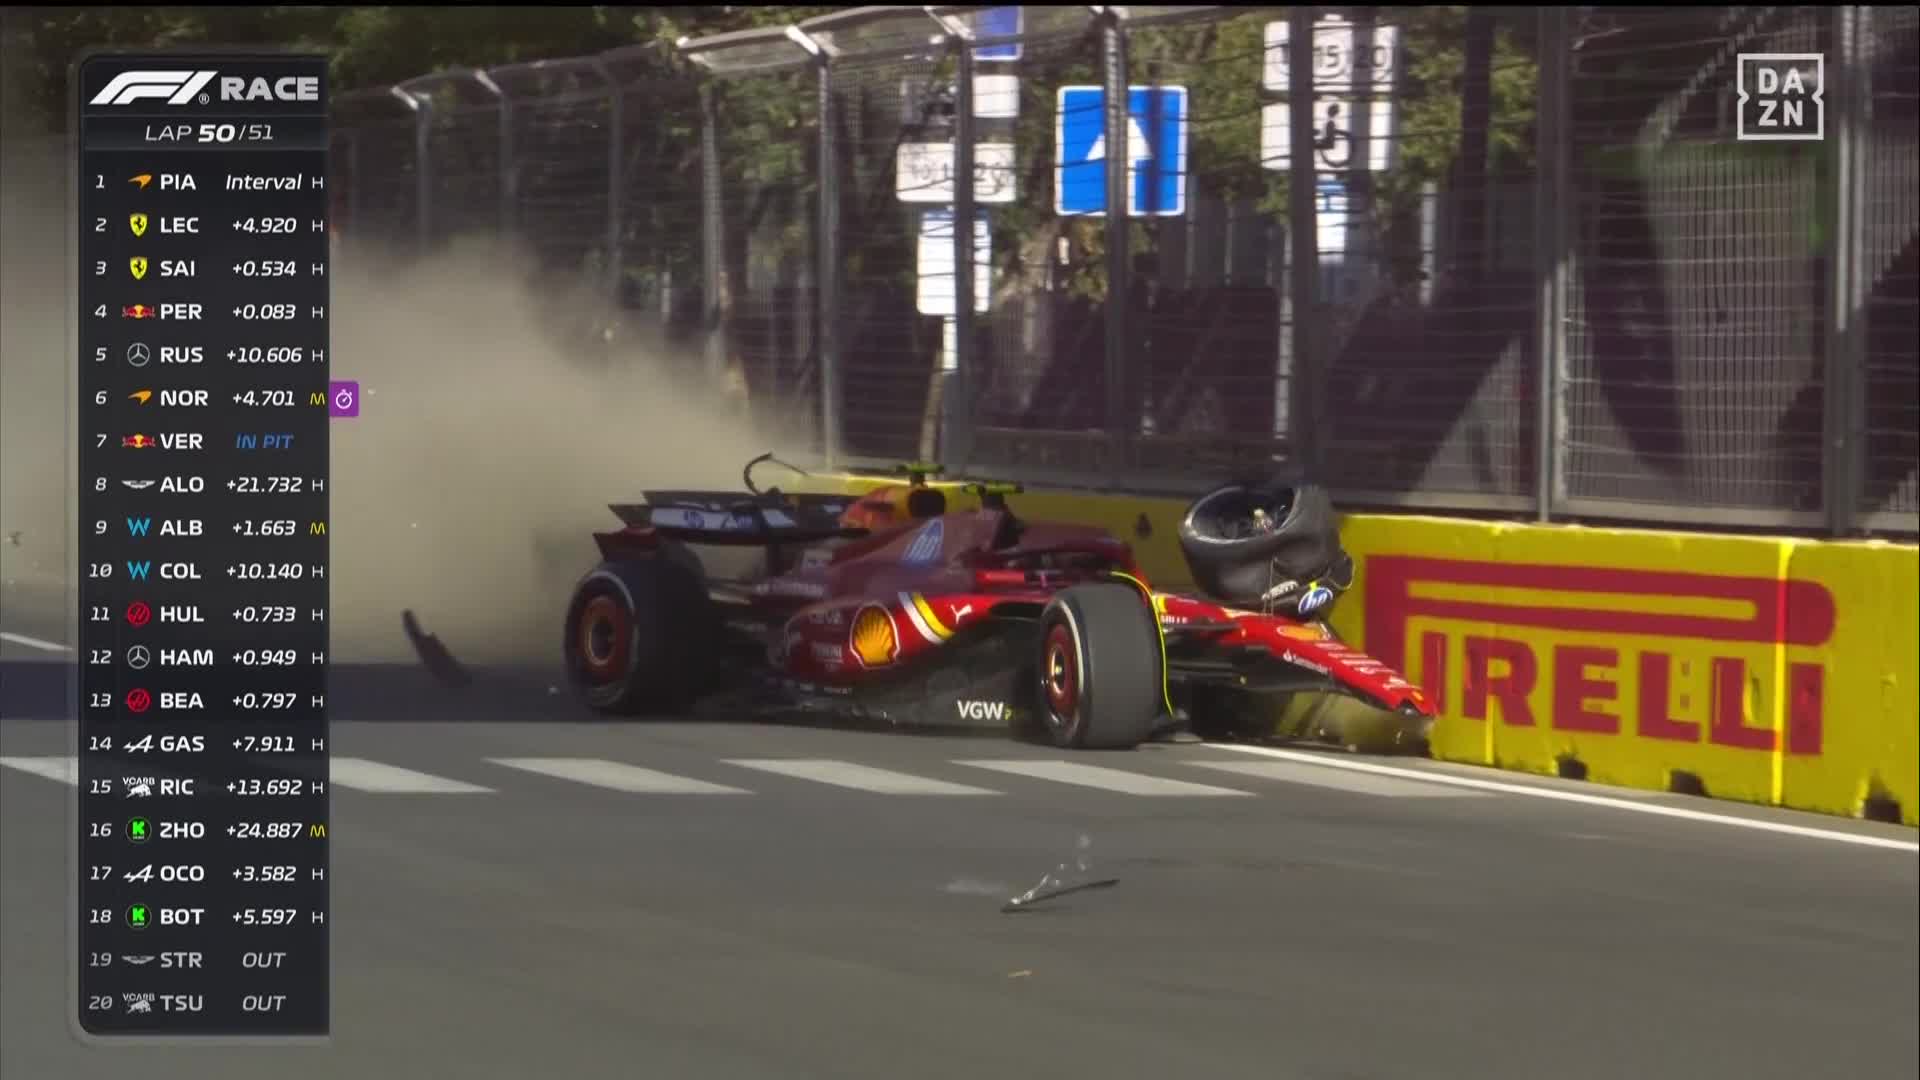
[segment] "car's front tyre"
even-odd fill
[[[1139,589],[1121,584],[1089,584],[1065,589],[1050,600],[1040,619],[1037,711],[1043,733],[1056,746],[1089,749],[1133,748],[1148,738],[1166,711],[1163,649],[1155,616]]]

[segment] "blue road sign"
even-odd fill
[[[1130,196],[1129,216],[1180,216],[1186,212],[1188,144],[1187,118],[1188,92],[1184,86],[1133,87],[1129,88],[1127,159]],[[1063,216],[1100,215],[1106,212],[1107,155],[1105,135],[1104,91],[1102,87],[1070,86],[1059,89],[1056,130],[1056,213]]]
[[[1018,6],[986,8],[967,16],[974,39],[987,39],[1020,35],[1022,31],[1022,8]],[[1022,58],[1022,46],[1018,41],[999,43],[976,48],[973,55],[977,61],[1000,62],[1016,62]]]

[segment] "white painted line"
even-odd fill
[[[42,756],[30,757],[4,756],[0,759],[0,766],[16,769],[64,784],[76,785],[78,776],[76,759],[71,756]]]
[[[330,761],[330,783],[340,787],[370,792],[390,794],[439,794],[488,793],[492,789],[364,759],[351,757],[333,757]]]
[[[0,632],[0,641],[7,642],[43,651],[54,652],[66,652],[71,651],[70,647],[64,644],[44,640],[11,632]]]
[[[1247,796],[1249,792],[1161,778],[1121,770],[1056,760],[973,760],[954,763],[1033,778],[1111,791],[1128,795],[1185,797],[1204,796]]]
[[[744,789],[720,785],[618,762],[599,759],[558,758],[488,758],[494,764],[560,779],[624,792],[644,794],[751,794]]]
[[[1483,798],[1484,793],[1425,782],[1416,783],[1364,774],[1345,775],[1336,771],[1291,762],[1273,761],[1193,761],[1186,764],[1257,778],[1338,790],[1364,795],[1391,798]]]
[[[999,795],[996,791],[834,760],[766,759],[727,759],[728,764],[825,784],[889,795]]]
[[[1712,813],[1660,803],[1637,802],[1619,798],[1453,775],[1337,758],[1328,755],[1236,744],[1208,744],[1213,748],[1340,769],[1500,793],[1583,804],[1748,829],[1920,854],[1920,842]]]

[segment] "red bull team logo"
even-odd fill
[[[122,446],[129,448],[148,448],[155,445],[155,441],[152,437],[137,433],[132,435],[123,436]]]
[[[136,304],[123,307],[123,317],[135,319],[155,318],[156,312],[153,307],[142,304]]]

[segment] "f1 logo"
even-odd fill
[[[190,103],[218,74],[214,71],[129,71],[115,76],[89,103],[94,106],[125,105],[148,99],[166,99],[167,104],[176,106]]]

